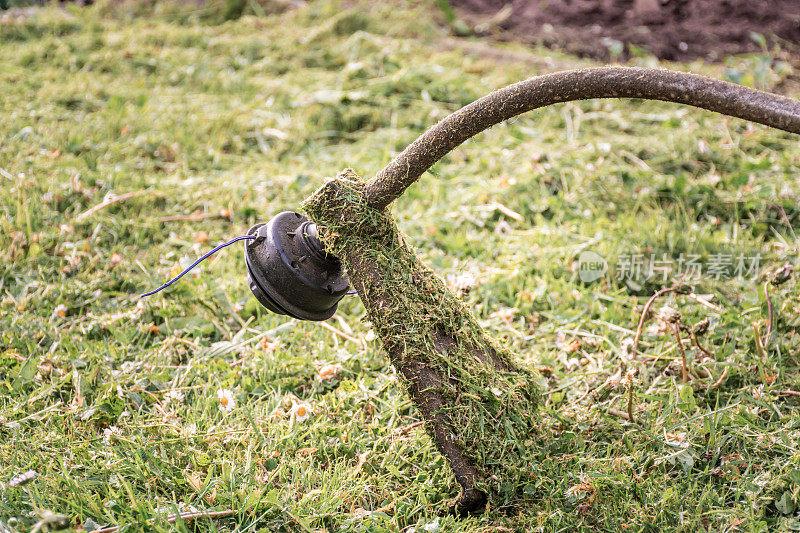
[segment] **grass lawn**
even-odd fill
[[[336,317],[321,325],[271,315],[258,305],[246,286],[242,246],[228,248],[178,284],[146,300],[138,299],[209,248],[284,210],[292,210],[324,181],[346,166],[370,177],[428,126],[489,91],[530,76],[593,63],[549,51],[450,37],[434,4],[380,4],[358,9],[330,2],[315,2],[281,14],[249,3],[243,17],[222,8],[96,6],[82,9],[45,8],[22,20],[7,16],[0,24],[0,531],[51,527],[62,514],[77,531],[120,525],[124,531],[618,531],[753,531],[800,528],[800,297],[794,275],[780,285],[766,281],[777,268],[798,265],[800,145],[792,135],[686,107],[642,101],[594,101],[562,105],[524,115],[483,133],[446,157],[401,198],[393,212],[420,255],[464,297],[486,328],[540,372],[544,395],[541,461],[531,465],[525,504],[460,520],[445,514],[458,489],[448,466],[435,449],[353,295],[342,301]],[[715,65],[662,64],[800,96],[794,68],[765,52]],[[701,299],[669,292],[654,302],[635,357],[630,348],[644,304],[651,294],[685,274]],[[608,273],[591,282],[579,275],[583,251],[608,264]],[[670,321],[702,329],[698,343],[677,342]],[[166,522],[169,515],[196,510],[220,516]],[[31,469],[38,477],[21,485],[11,479]],[[682,348],[693,372],[687,383],[682,376]],[[657,65],[645,55],[630,64]]]

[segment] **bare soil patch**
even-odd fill
[[[578,55],[607,59],[629,57],[638,47],[662,59],[673,60],[703,59],[717,61],[728,55],[762,50],[761,35],[768,46],[777,44],[796,50],[800,43],[800,0],[514,0],[510,2],[499,0],[452,0],[451,4],[479,33],[505,40],[516,40],[559,48]]]

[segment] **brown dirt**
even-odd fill
[[[711,61],[718,61],[731,54],[760,51],[762,47],[751,33],[761,34],[770,46],[777,44],[796,51],[800,45],[800,0],[512,0],[451,0],[450,4],[458,10],[459,15],[481,34],[505,40],[515,40],[558,48],[578,55],[599,58],[604,60],[629,57],[636,46],[662,59],[675,60],[705,59]]]

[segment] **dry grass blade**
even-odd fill
[[[768,316],[767,329],[764,338],[763,343],[764,349],[768,348],[771,337],[774,324],[774,314],[772,301],[771,296],[769,290],[769,281],[764,283],[763,288],[768,310]]]
[[[678,285],[673,286],[661,289],[651,296],[646,303],[642,311],[637,327],[632,347],[632,352],[634,355],[638,353],[638,348],[643,328],[645,322],[650,308],[657,298],[665,294],[675,291],[681,287]]]
[[[90,208],[76,216],[75,221],[79,222],[104,209],[112,205],[135,197],[146,192],[143,190],[138,191],[134,191],[117,195],[110,194],[100,203]]]
[[[172,215],[160,217],[159,221],[163,223],[178,221],[185,221],[196,222],[216,218],[230,218],[231,214],[230,210],[226,209],[223,209],[217,212],[207,212],[195,211],[189,214],[179,215]]]
[[[254,342],[281,332],[293,329],[296,324],[296,320],[292,319],[287,322],[270,330],[258,334],[250,338],[236,342],[221,341],[214,344],[205,352],[205,356],[210,357],[217,357],[235,352],[240,349]]]

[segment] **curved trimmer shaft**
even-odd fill
[[[372,179],[362,182],[352,170],[345,171],[306,200],[303,207],[318,225],[326,253],[340,258],[395,368],[405,381],[409,394],[425,419],[426,429],[442,454],[448,460],[463,491],[456,507],[462,513],[478,509],[488,499],[501,506],[517,503],[536,469],[536,416],[537,392],[531,372],[515,364],[515,358],[484,333],[474,316],[414,254],[385,208],[440,158],[471,136],[515,115],[554,103],[593,98],[630,97],[683,103],[763,124],[794,133],[800,133],[800,102],[791,99],[692,74],[653,69],[610,67],[561,72],[534,78],[500,89],[452,114],[422,135]]]
[[[509,351],[498,345],[484,332],[471,312],[415,254],[407,244],[387,210],[376,211],[364,202],[363,183],[349,168],[329,182],[303,204],[304,209],[324,227],[323,239],[326,249],[341,259],[366,308],[368,317],[415,404],[426,421],[426,429],[441,453],[448,461],[462,490],[455,508],[463,514],[481,507],[490,493],[501,506],[516,499],[516,481],[527,477],[532,463],[528,456],[537,426],[538,389],[532,372],[518,365]]]
[[[531,78],[495,91],[449,115],[418,138],[374,177],[367,182],[365,194],[371,206],[379,210],[388,205],[444,155],[474,135],[505,120],[531,110],[562,102],[599,98],[638,98],[686,104],[762,124],[800,135],[800,101],[731,83],[693,74],[659,69],[622,67],[599,67],[559,72]]]

